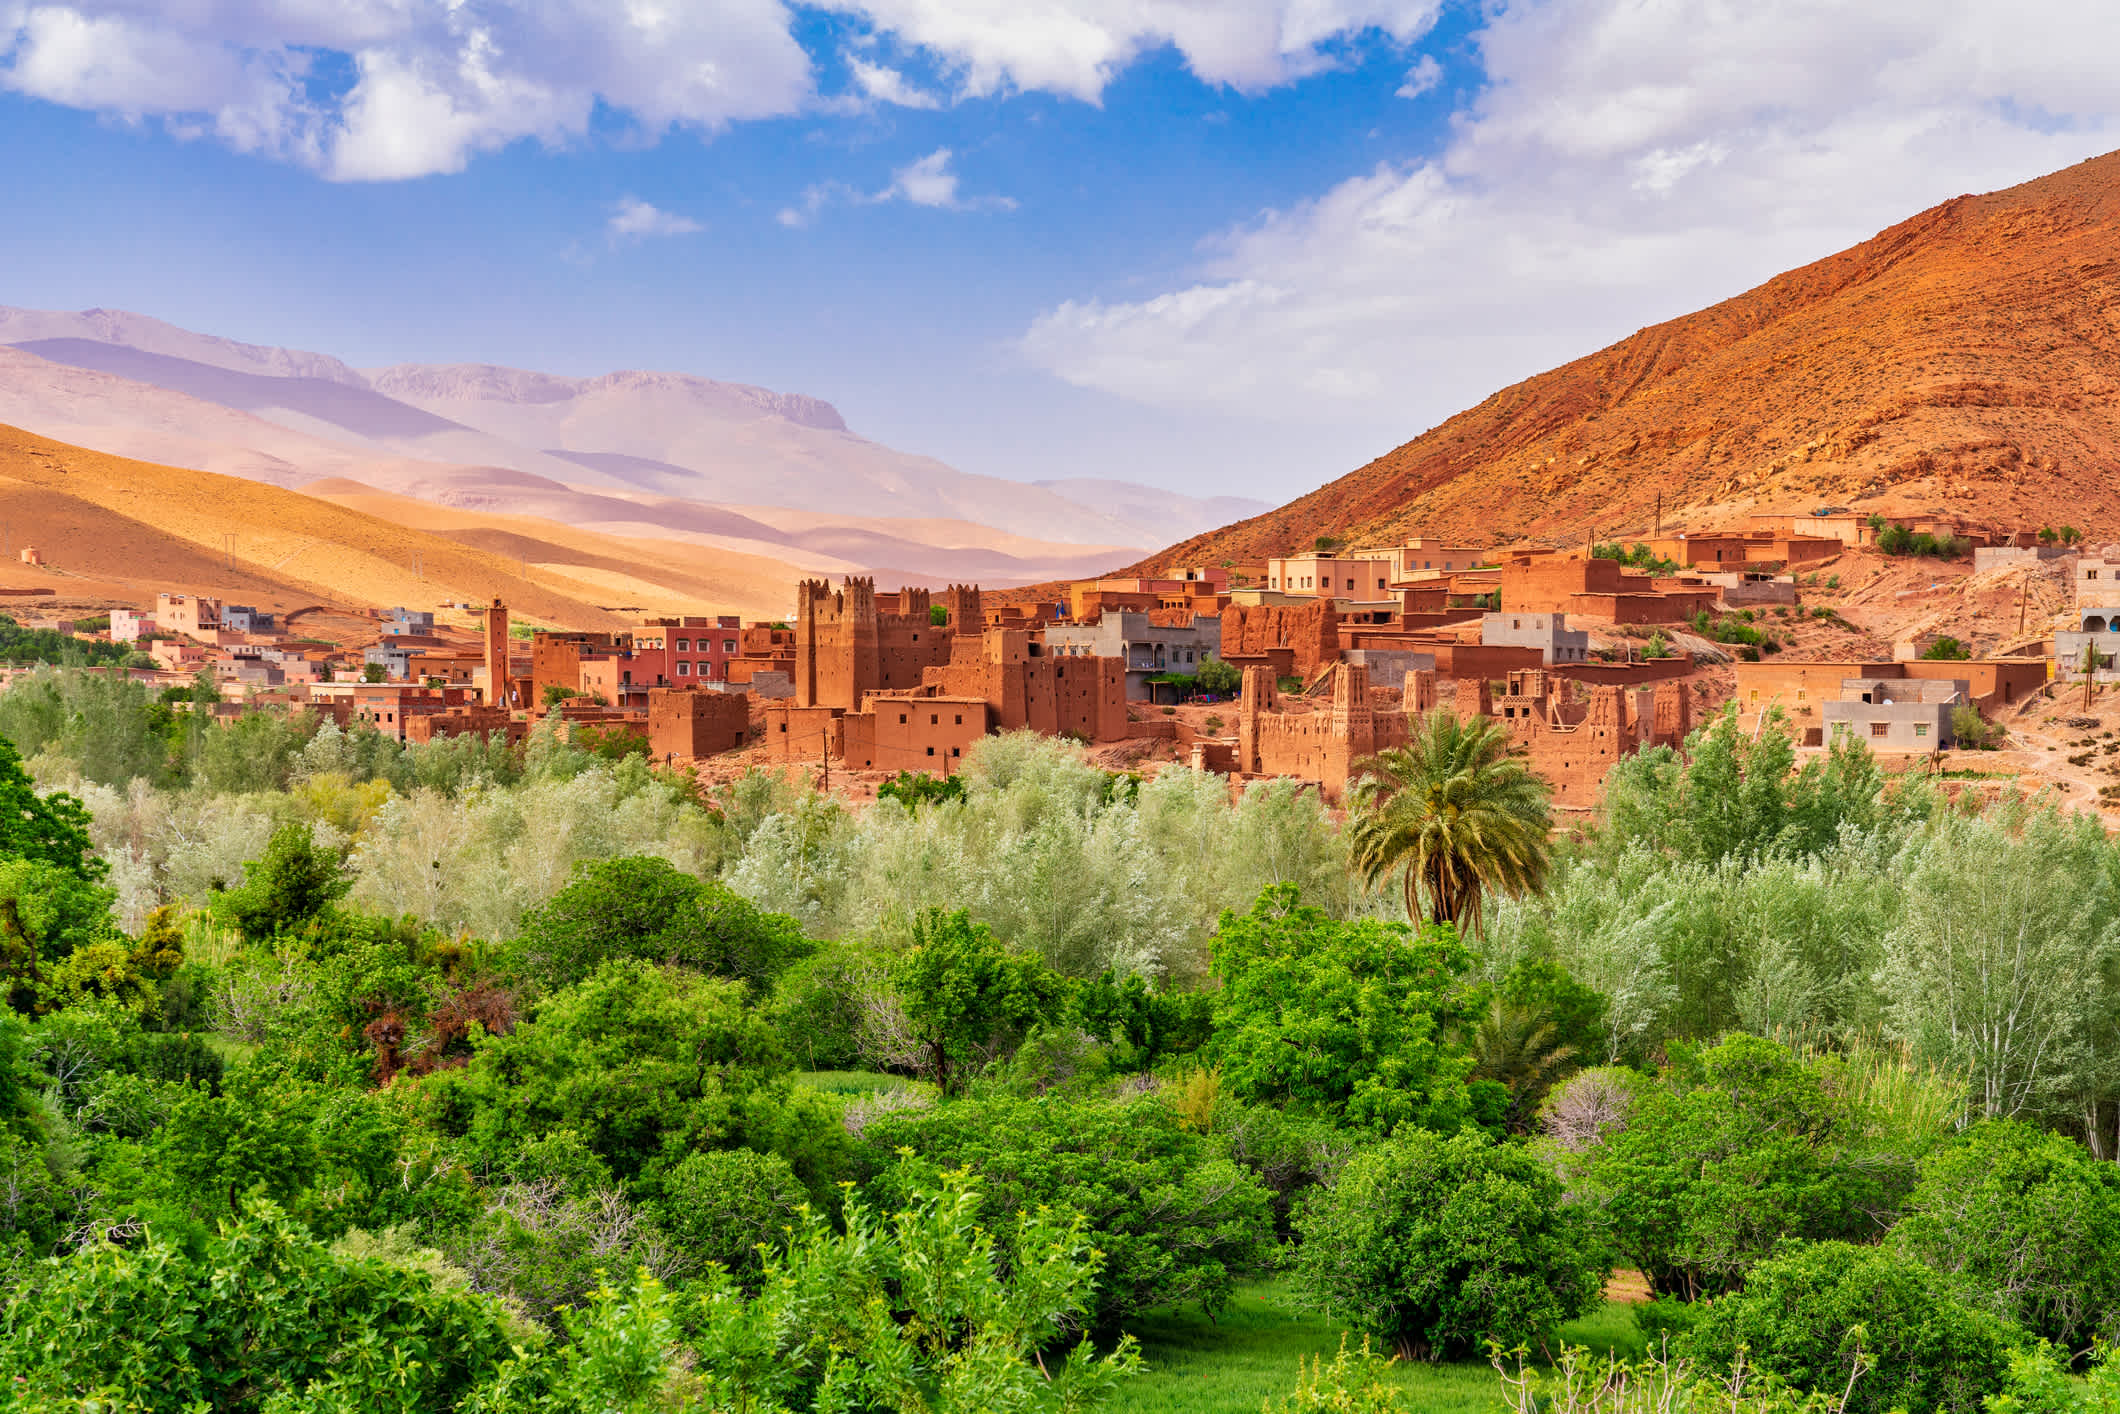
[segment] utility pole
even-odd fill
[[[1656,505],[1654,523],[1653,538],[1661,538],[1661,492],[1659,491],[1656,497]]]

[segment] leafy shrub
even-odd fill
[[[939,777],[922,772],[902,770],[894,777],[882,783],[877,790],[878,800],[894,799],[911,811],[925,804],[964,800],[966,792],[962,777],[955,775]]]
[[[700,1152],[689,1155],[667,1176],[658,1208],[659,1225],[694,1263],[715,1262],[748,1284],[761,1268],[760,1248],[777,1248],[808,1198],[802,1184],[782,1156],[739,1149]]]
[[[1969,660],[1971,656],[1970,648],[1954,636],[1938,636],[1919,656],[1924,660],[1947,661]]]
[[[1390,1140],[1349,1160],[1330,1187],[1310,1197],[1298,1217],[1297,1282],[1308,1299],[1411,1358],[1439,1359],[1480,1350],[1491,1341],[1508,1348],[1548,1339],[1559,1324],[1580,1315],[1595,1302],[1610,1267],[1582,1209],[1562,1203],[1561,1186],[1522,1145],[1497,1146],[1476,1132],[1444,1137],[1420,1130],[1402,1130]]]
[[[99,1245],[41,1269],[14,1294],[8,1319],[0,1325],[0,1365],[20,1384],[11,1393],[23,1408],[76,1408],[93,1391],[111,1408],[199,1408],[234,1414],[291,1408],[452,1409],[496,1376],[513,1343],[503,1306],[468,1292],[438,1290],[426,1275],[376,1261],[341,1260],[269,1205],[259,1205],[192,1256],[171,1243],[151,1240],[137,1250]]]
[[[1914,1409],[1973,1414],[2004,1385],[2014,1333],[2004,1321],[1956,1301],[1942,1276],[1892,1248],[1862,1247],[1823,1241],[1762,1262],[1747,1274],[1744,1290],[1709,1302],[1694,1329],[1679,1343],[1682,1352],[1727,1372],[1743,1358],[1800,1390],[1834,1394],[1854,1388],[1846,1408],[1868,1414]]]
[[[719,882],[702,881],[655,856],[633,856],[584,863],[566,887],[525,918],[512,953],[519,971],[538,986],[551,991],[577,983],[611,959],[632,958],[685,967],[716,976],[736,978],[758,991],[812,947],[793,918],[763,911]]]
[[[1247,915],[1222,914],[1213,963],[1224,984],[1215,1001],[1215,1032],[1207,1049],[1235,1097],[1250,1103],[1285,1105],[1383,1132],[1408,1124],[1447,1133],[1476,1119],[1475,1099],[1466,1085],[1473,1059],[1452,1036],[1475,1019],[1477,997],[1466,979],[1472,958],[1448,926],[1418,930],[1373,919],[1338,921],[1298,904],[1294,888],[1282,885],[1263,893]]]
[[[2031,1333],[2071,1349],[2110,1344],[2120,1333],[2120,1175],[2112,1164],[2095,1160],[2073,1141],[2016,1121],[1988,1121],[1970,1127],[1957,1141],[1927,1157],[1904,1217],[1891,1233],[1893,1245],[1945,1275],[1960,1298],[2016,1322]]]
[[[881,1201],[897,1204],[911,1187],[935,1184],[944,1172],[967,1169],[984,1196],[980,1212],[991,1225],[1012,1213],[1047,1207],[1081,1214],[1107,1257],[1093,1311],[1101,1328],[1149,1306],[1196,1301],[1212,1315],[1227,1304],[1236,1275],[1268,1266],[1273,1252],[1270,1195],[1255,1177],[1221,1153],[1218,1143],[1184,1128],[1170,1108],[1153,1097],[1124,1100],[1042,1098],[964,1099],[925,1111],[902,1111],[869,1118],[864,1137],[875,1165],[904,1147],[914,1156],[905,1164],[884,1170],[875,1187]]]
[[[1347,1337],[1343,1334],[1338,1352],[1329,1367],[1316,1355],[1307,1366],[1299,1361],[1296,1385],[1284,1402],[1267,1401],[1261,1414],[1400,1414],[1408,1408],[1402,1391],[1386,1381],[1391,1362],[1376,1354],[1366,1336],[1358,1352],[1350,1352]]]
[[[1952,708],[1950,717],[1953,740],[1963,749],[1986,750],[1998,749],[2007,737],[2007,730],[2001,724],[1989,722],[1972,704],[1958,704]]]
[[[1913,1184],[1916,1154],[1869,1148],[1870,1118],[1849,1095],[1838,1060],[1801,1058],[1777,1042],[1735,1035],[1713,1048],[1674,1047],[1665,1077],[1635,1093],[1624,1124],[1586,1148],[1574,1167],[1585,1197],[1602,1209],[1618,1251],[1662,1293],[1694,1299],[1738,1286],[1749,1268],[1788,1238],[1862,1238],[1877,1231],[1878,1215],[1893,1213]]]

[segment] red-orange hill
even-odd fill
[[[2002,192],[1952,199],[1849,249],[1504,390],[1371,463],[1279,509],[1185,541],[1135,568],[1251,560],[1308,546],[1323,533],[1354,543],[1392,542],[1411,534],[1570,543],[1592,526],[1636,533],[1648,529],[1661,494],[1664,523],[1708,524],[1749,511],[1805,511],[1825,505],[2074,525],[2107,539],[2120,530],[2120,156],[2116,152]]]

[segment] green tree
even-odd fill
[[[1266,890],[1247,915],[1224,912],[1215,944],[1214,969],[1222,983],[1207,1055],[1218,1062],[1230,1091],[1245,1102],[1291,1106],[1384,1133],[1408,1124],[1448,1133],[1475,1119],[1483,1109],[1498,1119],[1503,1087],[1490,1083],[1484,1095],[1466,1088],[1474,1062],[1457,1038],[1477,1020],[1482,1000],[1467,978],[1472,959],[1448,926],[1414,929],[1378,920],[1337,921],[1299,904],[1292,885]]]
[[[1388,749],[1369,760],[1350,797],[1352,864],[1372,886],[1400,874],[1408,916],[1418,916],[1423,900],[1431,922],[1460,924],[1472,934],[1480,931],[1486,894],[1524,897],[1543,888],[1550,860],[1548,787],[1521,761],[1508,756],[1508,734],[1493,720],[1433,711],[1423,719],[1407,747]]]
[[[985,925],[973,923],[964,911],[948,914],[933,910],[915,921],[913,946],[896,964],[893,978],[912,1039],[922,1057],[921,1070],[947,1094],[959,1093],[972,1078],[1007,1053],[1031,1027],[1058,1014],[1066,997],[1065,982],[1037,957],[1008,953]]]
[[[107,865],[94,854],[89,832],[90,818],[85,805],[77,798],[62,791],[39,795],[12,742],[0,737],[0,855],[41,861],[67,871],[90,883],[105,876]]]
[[[2005,1322],[1954,1300],[1942,1276],[1893,1249],[1822,1241],[1761,1262],[1747,1274],[1744,1289],[1710,1303],[1677,1348],[1712,1368],[1730,1372],[1743,1362],[1802,1391],[1838,1396],[1850,1390],[1845,1408],[1853,1414],[1920,1409],[1946,1414],[1977,1414],[2006,1381],[2015,1333]]]
[[[1195,682],[1199,691],[1225,697],[1234,695],[1240,691],[1242,684],[1242,672],[1217,656],[1210,654],[1202,659],[1195,675]]]
[[[1079,1215],[1106,1258],[1092,1306],[1094,1323],[1105,1330],[1146,1307],[1197,1302],[1213,1316],[1225,1307],[1238,1277],[1270,1266],[1274,1256],[1271,1196],[1253,1175],[1223,1155],[1220,1144],[1185,1127],[1171,1107],[1154,1097],[1124,1100],[1045,1098],[967,1098],[928,1109],[891,1112],[869,1120],[863,1136],[871,1158],[883,1171],[870,1190],[894,1208],[957,1170],[967,1170],[982,1196],[978,1211],[989,1227],[1001,1228],[1011,1214],[1048,1210]],[[902,1149],[913,1157],[895,1166],[885,1165]]]
[[[85,880],[80,873],[42,859],[0,856],[0,985],[5,985],[7,1005],[23,1015],[47,1010],[85,992],[103,990],[97,975],[113,965],[123,968],[135,950],[119,932],[109,912],[113,894],[107,889]],[[112,977],[107,983],[137,1002],[139,990]],[[94,954],[69,968],[76,955],[92,950]]]
[[[1506,1349],[1550,1340],[1557,1326],[1580,1315],[1596,1302],[1610,1266],[1583,1209],[1564,1203],[1560,1183],[1521,1145],[1496,1145],[1475,1132],[1446,1137],[1422,1130],[1403,1130],[1389,1140],[1350,1159],[1331,1186],[1312,1196],[1298,1218],[1297,1283],[1309,1302],[1389,1345],[1403,1358],[1437,1360],[1482,1351],[1490,1341]]]
[[[2091,1159],[2077,1143],[2019,1122],[1993,1121],[1976,1124],[1926,1159],[1905,1215],[1890,1234],[1893,1244],[1948,1277],[1958,1296],[2069,1350],[2111,1345],[2120,1331],[2120,1174],[2111,1163]]]
[[[764,1015],[749,1008],[741,984],[632,959],[609,961],[583,982],[538,1002],[529,1021],[482,1043],[467,1066],[430,1075],[419,1081],[419,1107],[446,1136],[464,1139],[470,1152],[496,1173],[513,1172],[526,1145],[569,1129],[638,1197],[657,1198],[665,1175],[693,1151],[744,1146],[785,1155],[811,1191],[823,1193],[843,1172],[847,1140],[827,1099],[791,1085],[784,1043]]]
[[[928,615],[930,625],[936,627],[946,626],[949,622],[949,610],[945,605],[935,604],[930,606]]]
[[[523,977],[550,991],[574,984],[613,958],[632,958],[685,967],[742,981],[755,989],[765,989],[780,972],[812,949],[796,921],[784,915],[762,911],[720,882],[700,880],[659,857],[640,855],[584,862],[566,887],[525,917],[511,955]]]
[[[378,663],[367,663],[362,669],[361,679],[364,683],[373,684],[380,684],[386,680],[387,672],[385,665]]]
[[[264,941],[282,933],[296,931],[320,919],[350,888],[352,882],[337,854],[316,845],[310,825],[290,823],[275,830],[262,857],[247,864],[243,883],[220,898],[215,910],[231,922],[252,942]]]
[[[1692,1300],[1730,1290],[1747,1281],[1749,1268],[1790,1239],[1873,1241],[1886,1228],[1913,1185],[1918,1152],[1870,1143],[1877,1121],[1856,1100],[1842,1061],[1802,1059],[1778,1042],[1734,1035],[1712,1048],[1675,1047],[1665,1076],[1636,1092],[1622,1125],[1607,1129],[1576,1158],[1577,1189],[1601,1211],[1619,1255],[1647,1275],[1656,1292]]]
[[[1923,660],[1953,661],[1970,659],[1971,652],[1968,646],[1956,638],[1947,635],[1936,638],[1920,655]]]

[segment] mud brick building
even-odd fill
[[[1245,776],[1292,776],[1317,781],[1327,800],[1339,802],[1362,762],[1379,751],[1404,744],[1408,737],[1408,719],[1399,703],[1380,708],[1373,700],[1367,668],[1343,664],[1335,668],[1330,701],[1315,710],[1283,710],[1300,704],[1282,701],[1271,667],[1245,667],[1239,712],[1236,769]]]
[[[647,724],[651,757],[662,759],[696,759],[743,748],[750,739],[750,698],[744,693],[703,690],[697,687],[660,687],[649,690]]]

